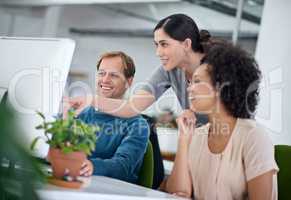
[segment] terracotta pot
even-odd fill
[[[64,175],[68,175],[72,177],[75,180],[78,175],[79,177],[80,170],[82,165],[86,159],[86,154],[83,152],[74,152],[66,154],[61,151],[60,149],[50,148],[48,157],[51,164],[52,165],[53,175],[55,178],[62,179]],[[66,171],[69,170],[69,174],[65,174],[65,170]]]

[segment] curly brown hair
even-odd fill
[[[208,71],[210,75],[212,82],[213,86],[217,87],[219,91],[220,98],[223,104],[226,109],[232,116],[240,118],[253,118],[258,103],[259,91],[259,85],[261,78],[261,72],[254,58],[249,54],[241,48],[228,43],[218,44],[212,46],[200,63],[204,64],[204,63],[208,65]]]

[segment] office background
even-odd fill
[[[96,62],[101,53],[112,50],[122,50],[132,56],[138,66],[134,84],[138,84],[151,74],[154,69],[160,65],[159,60],[155,54],[155,49],[152,34],[152,29],[158,20],[173,13],[184,13],[190,15],[197,23],[200,28],[209,30],[213,36],[220,37],[235,41],[249,52],[255,55],[264,73],[264,79],[262,83],[262,96],[257,118],[269,131],[274,143],[285,144],[291,144],[291,110],[289,104],[291,95],[290,66],[291,62],[288,53],[291,49],[291,26],[290,17],[291,2],[287,0],[276,1],[272,0],[198,0],[180,1],[176,0],[126,1],[115,0],[107,1],[87,0],[79,1],[20,0],[0,0],[0,36],[55,37],[64,37],[71,38],[76,41],[76,48],[68,81],[68,86],[78,81],[82,81],[88,85],[91,91],[94,91],[95,78],[94,74]],[[145,112],[153,116],[164,107],[172,107],[177,114],[181,111],[176,102],[176,98],[172,91],[168,91],[163,98]],[[73,95],[82,94],[84,91],[77,87],[69,92]]]

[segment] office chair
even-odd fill
[[[285,145],[275,145],[275,157],[277,164],[279,168],[279,171],[277,175],[278,179],[278,199],[281,200],[286,200],[291,199],[291,146]]]
[[[154,171],[154,167],[153,152],[152,145],[150,141],[148,141],[147,149],[145,154],[144,156],[143,163],[140,170],[139,174],[138,183],[140,185],[148,188],[152,188]]]
[[[152,189],[158,189],[163,181],[164,179],[164,169],[163,160],[160,149],[158,138],[155,126],[155,119],[146,115],[142,115],[144,119],[146,119],[149,125],[150,129],[150,136],[149,138],[152,145],[153,151],[154,168],[154,172],[153,179]]]

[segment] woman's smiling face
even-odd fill
[[[209,74],[209,69],[207,64],[201,64],[195,71],[192,78],[192,82],[188,89],[187,88],[189,98],[190,108],[192,110],[196,112],[198,112],[208,114],[212,112],[217,104],[218,103],[217,92],[215,88],[212,83],[211,78]]]
[[[171,70],[178,66],[182,62],[185,57],[185,46],[184,42],[179,41],[172,38],[161,28],[157,29],[154,33],[154,40],[156,47],[156,53],[158,57],[159,57],[164,68],[167,71]]]

